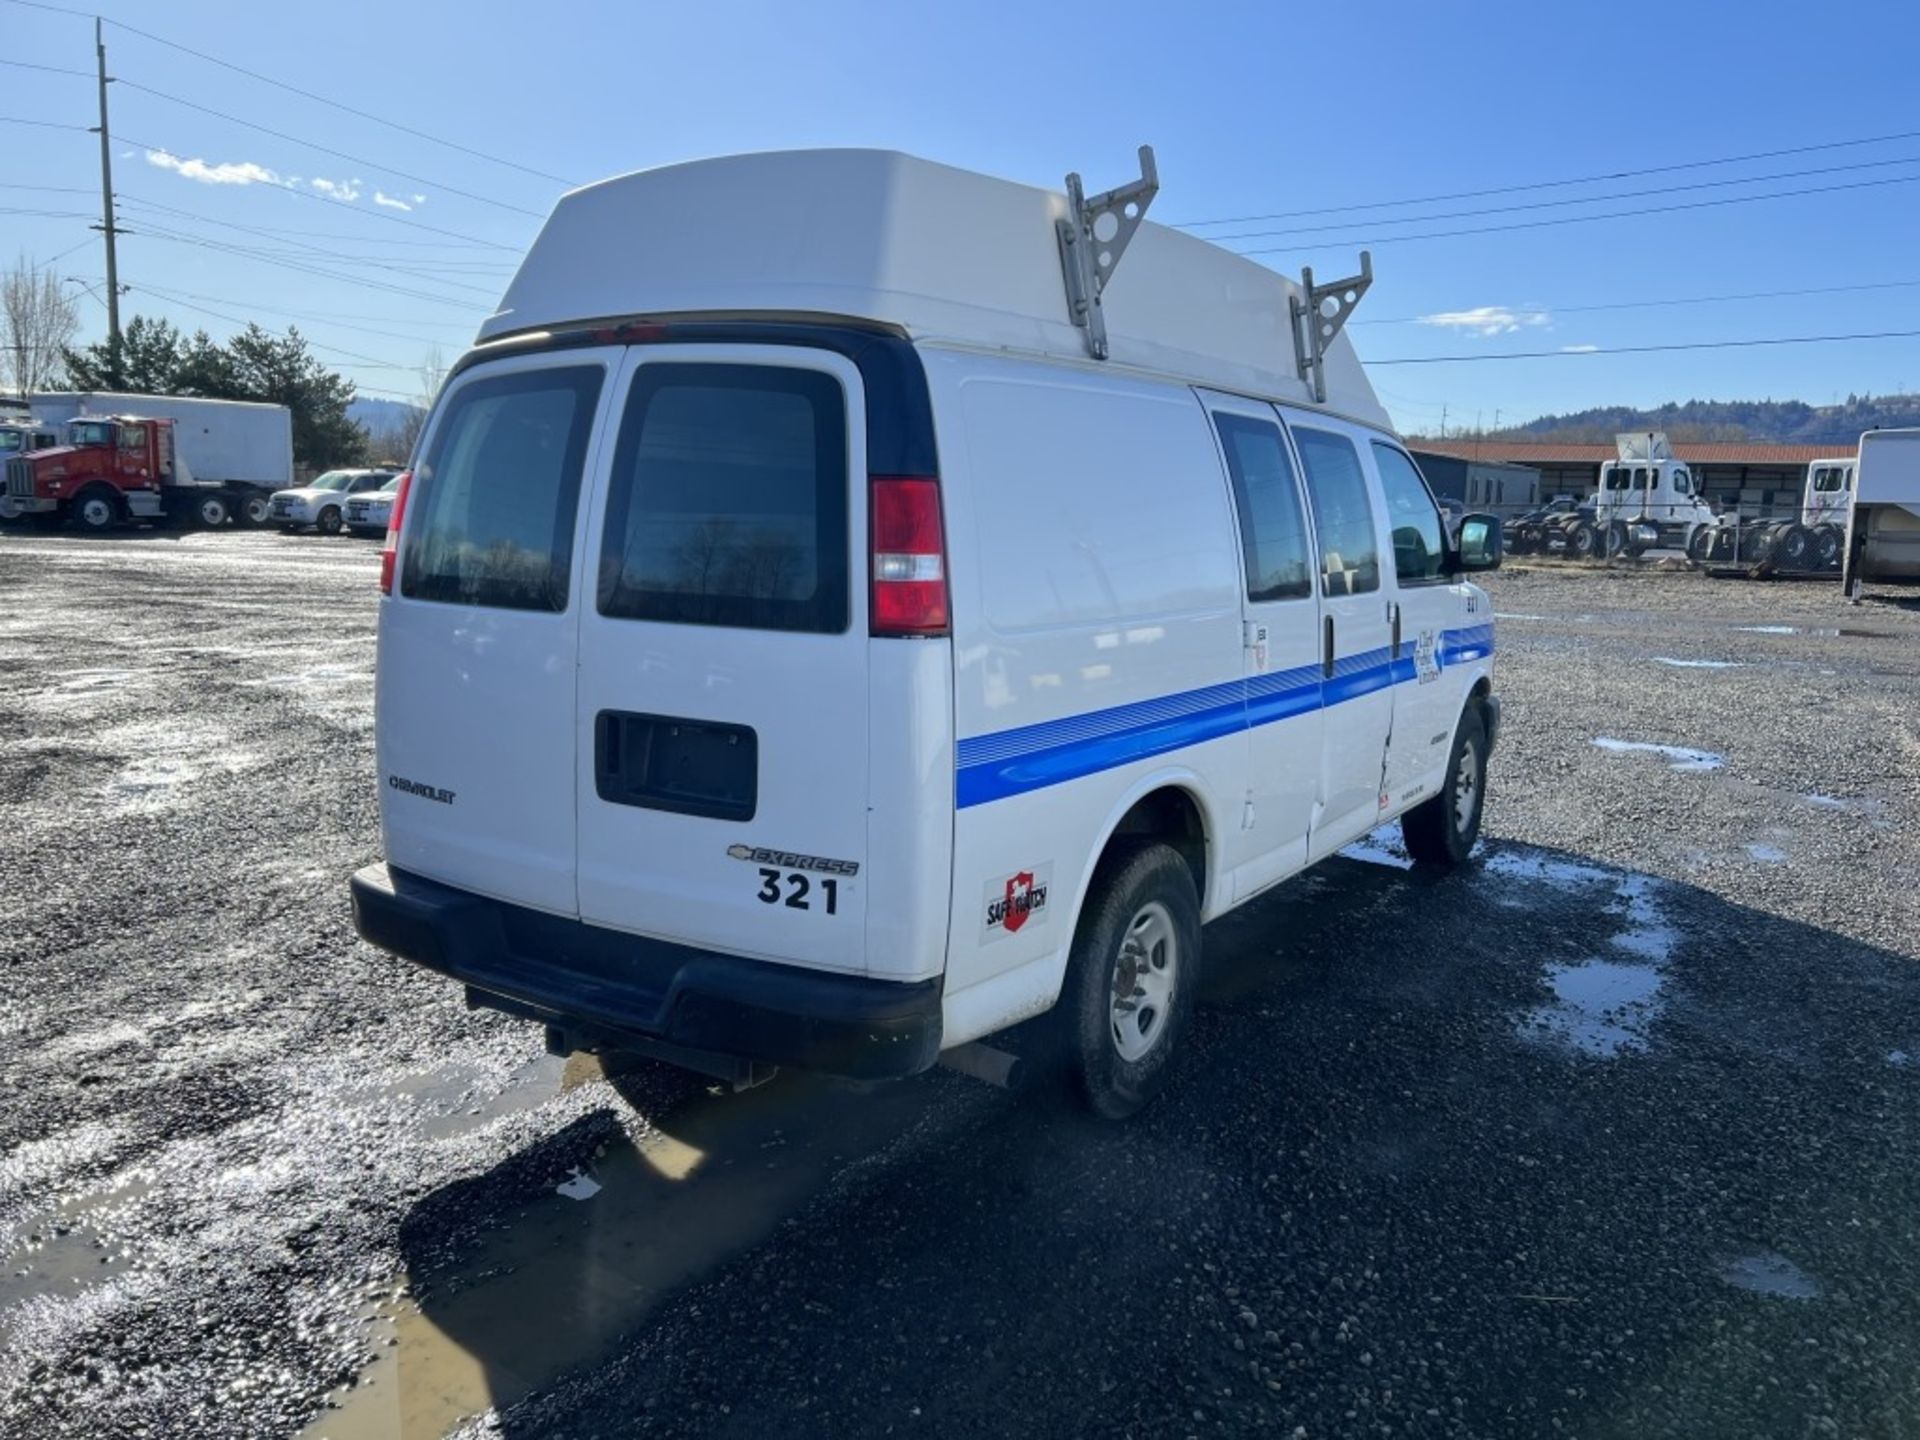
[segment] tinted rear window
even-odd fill
[[[1378,588],[1380,580],[1376,537],[1366,478],[1356,448],[1343,435],[1295,426],[1293,433],[1303,464],[1311,509],[1315,519],[1321,561],[1323,594],[1334,596],[1372,592]]]
[[[839,381],[822,372],[770,366],[662,363],[644,366],[634,378],[618,440],[601,551],[598,592],[600,613],[617,618],[834,633],[849,624],[848,443],[844,396]]]
[[[522,371],[472,382],[456,390],[435,430],[432,448],[416,474],[401,592],[411,598],[507,608],[560,612],[566,609],[580,480],[604,371],[598,365]]]

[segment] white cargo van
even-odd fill
[[[1127,1114],[1159,1086],[1199,988],[1201,925],[1397,816],[1419,861],[1457,863],[1474,843],[1496,720],[1491,606],[1464,574],[1499,563],[1499,525],[1473,515],[1451,536],[1339,328],[1369,277],[1304,287],[1186,234],[1142,222],[1154,175],[1095,198],[1038,190],[882,151],[817,151],[722,158],[629,175],[567,194],[434,406],[383,557],[376,723],[386,859],[353,877],[356,924],[366,939],[464,982],[469,1000],[545,1023],[555,1047],[636,1049],[738,1081],[778,1063],[864,1077],[914,1074],[951,1049],[1045,1012],[1094,1109]]]

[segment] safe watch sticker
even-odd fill
[[[989,941],[1020,932],[1028,927],[1044,924],[1048,916],[1052,865],[1048,862],[989,882],[985,888],[983,900],[983,938]]]
[[[1415,641],[1414,656],[1418,682],[1422,684],[1430,683],[1437,679],[1440,673],[1436,631],[1427,630],[1419,633]]]

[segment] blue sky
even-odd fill
[[[1912,5],[1746,6],[1384,3],[1313,11],[1272,4],[810,4],[367,3],[267,7],[250,0],[105,5],[103,15],[438,137],[575,182],[702,154],[807,145],[876,144],[1047,186],[1078,168],[1094,189],[1130,177],[1137,143],[1154,144],[1164,185],[1153,218],[1175,222],[1362,206],[1920,131],[1911,66],[1920,19]],[[1910,138],[1512,194],[1206,227],[1285,272],[1348,273],[1360,244],[1372,240],[1377,281],[1350,331],[1368,362],[1519,350],[1556,352],[1545,360],[1375,366],[1373,378],[1403,430],[1514,421],[1548,411],[1693,397],[1830,399],[1920,386],[1920,339],[1627,356],[1560,354],[1578,348],[1920,328],[1920,132]],[[110,24],[116,190],[121,194],[123,318],[146,312],[225,336],[234,317],[299,326],[369,393],[411,393],[429,345],[457,355],[535,230],[541,214],[562,186],[259,83]],[[5,123],[4,255],[22,250],[101,290],[101,246],[78,214],[99,209],[96,139],[79,131]],[[0,0],[7,60],[91,71],[91,22]],[[0,116],[82,126],[94,123],[91,79],[0,65]],[[1391,237],[1846,184],[1854,189],[1597,221],[1418,240]],[[1599,310],[1582,307],[1864,284],[1847,293]],[[101,305],[81,299],[88,336],[105,330]],[[1423,221],[1415,218],[1523,204],[1540,208]],[[1670,194],[1543,204],[1672,187]],[[152,90],[226,113],[227,120],[180,106]]]

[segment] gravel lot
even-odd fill
[[[351,934],[344,877],[378,850],[370,751],[375,549],[352,541],[239,534],[0,535],[0,783],[11,863],[0,899],[0,1435],[270,1436],[993,1435],[1920,1436],[1920,607],[1839,604],[1836,588],[1514,565],[1494,578],[1505,720],[1480,862],[1441,883],[1411,876],[1382,836],[1208,930],[1211,991],[1176,1089],[1132,1125],[1102,1126],[1047,1095],[1012,1096],[945,1071],[868,1092],[795,1076],[735,1097],[661,1070],[547,1059],[532,1028],[462,1008],[454,988],[362,947]]]

